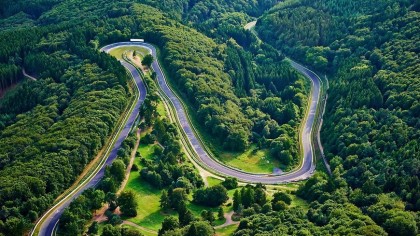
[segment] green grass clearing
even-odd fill
[[[228,236],[233,235],[233,234],[236,230],[238,226],[236,225],[231,225],[224,227],[216,230],[216,236]]]
[[[208,178],[207,176],[207,180],[209,187],[217,185],[223,182],[222,180],[209,176]]]
[[[303,209],[308,210],[309,208],[309,203],[303,199],[300,198],[295,195],[291,195],[292,201],[290,207],[302,207]]]
[[[223,162],[229,165],[240,169],[248,172],[257,173],[273,173],[274,168],[282,168],[278,160],[272,158],[267,149],[259,150],[256,145],[250,145],[252,146],[242,153],[228,152],[224,152],[219,155],[219,159]]]
[[[132,190],[137,193],[136,200],[138,202],[137,215],[138,216],[124,219],[139,225],[152,230],[159,230],[166,215],[172,215],[177,216],[177,213],[173,211],[162,212],[160,208],[160,201],[161,191],[153,187],[145,181],[141,179],[138,171],[132,171],[130,174],[125,190]],[[217,216],[218,207],[212,208],[197,205],[189,201],[187,204],[188,209],[192,211],[195,216],[199,218],[203,210],[210,210]],[[152,159],[153,157],[154,147],[158,144],[147,145],[140,143],[138,150],[143,158],[148,159]],[[142,166],[139,158],[135,158],[135,162],[141,170]],[[223,224],[224,220],[215,221],[215,226]],[[229,192],[229,196],[233,197],[233,192]],[[225,212],[232,208],[224,208]],[[192,199],[192,193],[188,198]],[[151,131],[149,130],[143,133],[144,134]]]
[[[125,190],[132,190],[137,193],[136,200],[138,204],[136,217],[125,219],[134,223],[147,228],[154,230],[158,230],[160,227],[165,215],[161,213],[159,203],[161,192],[161,190],[158,190],[149,185],[148,183],[141,179],[138,170],[130,173],[129,179],[125,188]],[[147,146],[143,146],[140,150],[141,155],[144,157],[150,156],[153,151],[153,145],[149,145]],[[141,167],[139,159],[135,162]]]
[[[128,225],[122,224],[114,227],[128,228],[133,229],[142,233],[142,235],[147,236],[155,236],[158,234],[154,234],[149,232],[136,227],[135,227]],[[102,222],[98,224],[98,234],[96,235],[102,235],[105,225],[107,225],[107,222]]]
[[[124,47],[119,47],[111,50],[109,53],[111,55],[115,57],[120,60],[121,58],[122,60],[122,54],[126,51],[134,51],[134,50],[139,52],[142,54],[149,54],[149,52],[146,48],[138,46],[122,46]]]
[[[165,107],[162,101],[160,101],[157,106],[157,111],[159,115],[159,116],[167,118],[167,114],[165,108]]]

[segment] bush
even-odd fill
[[[227,177],[221,184],[227,189],[229,190],[234,189],[238,187],[238,182],[236,178],[231,177]]]
[[[219,206],[224,203],[229,199],[226,188],[220,185],[215,186],[203,189],[198,189],[193,195],[193,201],[198,204],[211,207]]]
[[[292,200],[292,198],[288,194],[281,192],[277,192],[273,194],[273,198],[272,202],[275,203],[279,201],[282,201],[288,205],[290,205]]]

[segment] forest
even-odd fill
[[[328,99],[321,136],[327,158],[333,171],[331,176],[319,173],[300,185],[296,191],[271,194],[261,185],[240,187],[233,197],[234,211],[242,217],[234,235],[334,235],[417,235],[420,227],[420,126],[420,78],[419,74],[420,4],[414,0],[347,1],[343,0],[310,1],[306,0],[267,1],[181,0],[150,1],[58,0],[15,1],[5,0],[0,2],[0,91],[6,91],[0,99],[0,235],[23,235],[63,191],[70,187],[84,168],[97,154],[111,134],[130,98],[125,70],[114,58],[98,51],[101,46],[131,38],[144,38],[160,48],[162,64],[170,77],[170,83],[193,112],[192,118],[210,138],[216,154],[226,151],[242,152],[254,145],[267,151],[287,169],[297,166],[299,159],[298,128],[305,111],[309,87],[306,80],[282,61],[286,55],[329,77]],[[142,161],[143,168],[138,170],[143,180],[166,193],[162,195],[162,207],[177,211],[178,217],[165,218],[160,235],[213,235],[212,216],[204,214],[202,219],[195,219],[185,206],[187,192],[193,194],[193,203],[205,205],[210,201],[218,205],[225,205],[227,184],[204,188],[201,178],[187,165],[175,165],[184,161],[173,125],[164,120],[153,120],[153,101],[147,101],[142,113],[157,130],[148,137],[150,142],[159,141],[166,148],[155,153],[163,162]],[[60,224],[70,235],[81,235],[95,210],[105,203],[123,208],[123,214],[132,215],[135,204],[129,191],[118,197],[114,194],[121,180],[121,171],[126,168],[126,155],[132,144],[129,139],[118,160],[110,167],[99,189],[87,191],[67,209]],[[122,219],[109,213],[110,225],[103,229],[103,235],[137,235],[114,226]],[[293,194],[309,203],[308,208],[291,206],[290,199]],[[259,16],[255,29],[262,41],[242,26]],[[38,79],[34,81],[23,78],[22,69]],[[93,224],[88,227],[94,233],[98,226]]]
[[[420,38],[420,18],[418,1],[361,1],[357,3],[348,1],[331,0],[327,1],[286,1],[275,6],[259,19],[256,29],[261,37],[272,45],[295,58],[299,58],[319,72],[326,74],[329,78],[330,86],[324,124],[321,134],[326,154],[335,175],[342,177],[352,190],[347,194],[349,201],[358,207],[391,235],[415,235],[418,228],[418,217],[420,193],[420,161],[419,104],[420,98],[419,53],[418,42]],[[410,232],[396,230],[390,226],[400,216],[404,215],[405,222],[398,222],[402,225],[411,223]]]

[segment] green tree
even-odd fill
[[[238,187],[238,182],[236,178],[230,177],[226,177],[224,181],[221,183],[226,189],[231,190],[229,189],[234,189]]]
[[[110,172],[111,174],[115,179],[118,183],[120,183],[124,180],[125,176],[125,171],[126,167],[123,161],[119,159],[116,159],[112,164],[110,168]]]
[[[243,196],[241,193],[241,198],[244,208],[247,208],[251,206],[255,201],[255,193],[252,187],[245,187],[245,190]]]
[[[279,201],[282,201],[288,205],[290,205],[292,200],[292,198],[287,194],[283,192],[277,192],[273,194],[273,197],[272,202],[275,203]]]
[[[272,204],[272,209],[275,211],[282,211],[286,209],[287,209],[287,204],[283,201],[277,201]]]
[[[118,198],[116,194],[117,193],[111,192],[107,192],[106,196],[105,197],[105,201],[108,202],[109,206],[109,210],[112,211],[114,211],[117,207],[118,206],[117,203],[117,198]]]
[[[237,212],[239,205],[242,204],[240,192],[237,190],[235,190],[233,197],[233,209],[236,213]]]
[[[149,67],[150,67],[154,60],[154,57],[150,54],[146,54],[148,55],[144,56],[143,60],[141,61],[142,65]]]
[[[137,230],[135,229],[127,228],[123,227],[125,228],[121,228],[121,235],[124,236],[143,236],[143,234]]]
[[[208,222],[209,220],[209,222],[212,226],[215,220],[214,214],[210,209],[208,212],[207,210],[207,214],[206,218]]]
[[[101,236],[121,236],[121,233],[119,228],[112,226],[114,225],[107,224],[103,229]]]
[[[196,235],[205,236],[211,236],[215,234],[213,227],[207,222],[203,221],[199,221],[197,222],[193,222],[195,223],[191,224],[188,230],[186,235],[189,236],[198,236]]]
[[[128,217],[133,217],[137,215],[137,212],[136,207],[137,209],[136,195],[134,191],[128,190],[130,191],[123,191],[120,195],[117,200],[118,204],[123,215],[130,216]]]
[[[166,190],[162,190],[162,193],[160,199],[160,207],[164,210],[168,209],[170,206],[170,200],[168,194]]]
[[[186,193],[185,189],[181,188],[175,188],[174,190],[173,188],[172,194],[169,196],[170,198],[171,207],[178,211],[183,203],[184,205],[188,198]]]
[[[208,188],[195,190],[197,191],[193,193],[193,201],[198,204],[214,207],[214,206],[218,206],[224,203],[229,199],[226,188],[220,185],[216,185]]]
[[[93,221],[93,222],[90,226],[88,230],[88,234],[92,235],[96,235],[98,233],[99,227],[98,223],[97,221]]]
[[[223,220],[224,218],[224,211],[222,207],[219,207],[218,212],[218,218],[219,220]]]
[[[180,227],[179,222],[177,218],[173,216],[168,216],[166,217],[165,217],[164,221],[163,221],[161,229],[159,229],[158,234],[159,236],[164,234],[167,231],[176,229]]]
[[[178,214],[180,224],[183,226],[189,225],[191,222],[195,221],[195,217],[191,210],[187,209],[185,204],[182,205],[184,206],[181,206],[179,211],[178,212],[179,216]]]
[[[404,235],[411,236],[417,235],[418,229],[415,221],[413,215],[409,212],[404,212],[400,211],[398,212],[392,213],[390,218],[385,221],[384,226],[385,230],[391,235],[395,235],[402,236]]]

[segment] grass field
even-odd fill
[[[162,212],[160,208],[160,201],[161,191],[155,188],[140,178],[140,175],[138,171],[131,172],[126,186],[124,190],[133,190],[136,194],[136,201],[138,202],[137,213],[137,217],[125,218],[124,219],[149,229],[156,230],[160,229],[162,223],[166,215],[172,215],[177,216],[177,213],[173,211]],[[196,205],[189,201],[187,204],[188,209],[192,211],[195,216],[199,218],[202,211],[205,210],[210,210],[215,213],[215,217],[217,217],[218,207],[212,208]],[[155,144],[151,145],[140,144],[138,149],[142,157],[148,159],[153,158],[153,153]],[[223,224],[225,220],[219,220],[215,222],[215,226]],[[141,168],[142,166],[138,157],[134,162]],[[230,211],[232,207],[224,207],[225,212]],[[233,197],[233,191],[229,191],[229,196]],[[188,196],[192,201],[192,195]]]
[[[153,230],[157,230],[161,227],[161,223],[164,219],[165,215],[160,212],[159,200],[160,200],[161,191],[154,188],[146,182],[140,178],[140,175],[138,171],[134,171],[130,173],[130,175],[125,190],[132,190],[137,193],[136,200],[138,203],[137,212],[137,216],[126,220],[142,226]],[[155,145],[148,145],[140,144],[138,149],[142,157],[148,159],[152,158],[153,151]],[[141,165],[138,158],[134,161],[141,169]]]
[[[128,225],[123,224],[119,226],[122,228],[128,228],[133,229],[142,233],[142,235],[147,236],[155,236],[158,234],[154,234],[149,232],[136,227],[132,227],[134,226]],[[105,222],[103,222],[98,224],[99,228],[98,233],[97,235],[101,235],[103,231],[103,229],[107,223]]]
[[[122,54],[126,51],[138,51],[143,54],[149,54],[149,51],[145,48],[137,46],[122,46],[124,47],[119,47],[111,50],[109,53],[111,55],[117,58],[118,59],[122,59]]]
[[[216,178],[209,176],[211,177],[207,177],[207,181],[209,185],[209,187],[220,184],[222,181],[222,180]]]
[[[243,153],[238,153],[226,152],[220,153],[219,158],[221,161],[229,165],[240,169],[248,172],[257,173],[273,173],[274,168],[280,168],[282,167],[278,161],[271,157],[267,149],[260,150],[255,146],[257,145],[253,145]]]
[[[233,234],[236,230],[238,226],[236,225],[230,225],[225,227],[224,227],[216,230],[216,236],[229,236]]]
[[[158,104],[157,109],[158,114],[162,117],[167,117],[167,116],[166,112],[165,107],[162,101],[161,100]]]

